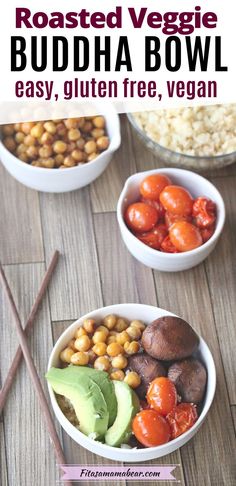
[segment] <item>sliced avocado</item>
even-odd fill
[[[72,404],[79,422],[79,430],[88,436],[92,433],[95,439],[104,437],[108,427],[109,414],[107,408],[106,402],[100,388],[91,377],[78,375],[76,367],[69,367],[64,369],[55,368],[51,368],[46,375],[46,377],[53,389],[57,394],[65,396]]]
[[[107,431],[105,436],[105,440],[106,444],[115,447],[119,447],[122,443],[126,443],[128,442],[132,432],[132,420],[140,408],[139,400],[136,394],[126,383],[118,381],[113,381],[114,385],[117,402],[117,416],[115,421],[113,425]]]
[[[81,380],[82,376],[86,375],[90,377],[100,388],[103,394],[104,398],[106,402],[109,415],[109,419],[108,426],[110,427],[114,422],[117,415],[117,403],[115,391],[113,381],[109,377],[107,373],[101,370],[96,370],[96,369],[83,366],[76,366],[70,365],[68,369],[75,368],[74,373],[78,374],[78,380]],[[74,374],[72,378],[74,380]]]

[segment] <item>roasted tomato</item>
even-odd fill
[[[159,217],[159,221],[164,221],[165,215],[165,210],[163,206],[160,201],[156,201],[149,199],[147,199],[143,197],[141,197],[141,202],[143,202],[152,206],[158,211]]]
[[[161,415],[165,416],[176,406],[177,402],[177,392],[175,386],[168,378],[164,377],[158,377],[151,382],[146,396],[148,404],[154,409]]]
[[[170,185],[171,183],[170,179],[166,176],[162,174],[154,174],[147,176],[142,182],[140,186],[140,192],[143,197],[148,199],[157,201],[159,198],[160,194],[165,187]]]
[[[196,226],[200,228],[205,228],[212,227],[215,222],[216,218],[216,207],[215,203],[211,200],[205,197],[199,197],[194,201],[193,206],[193,212],[192,212]]]
[[[191,428],[196,421],[198,417],[196,407],[196,405],[189,403],[180,403],[168,414],[166,418],[170,426],[171,430],[171,438],[174,439],[182,434]]]
[[[181,252],[189,251],[194,249],[202,245],[203,240],[199,229],[194,225],[185,221],[180,221],[175,223],[170,227],[169,232],[170,239],[172,244]]]
[[[181,215],[173,214],[167,211],[165,213],[165,223],[168,229],[169,229],[172,224],[178,221],[186,221],[191,223],[192,219],[193,218],[189,215]]]
[[[166,419],[162,416],[156,411],[152,409],[146,409],[138,413],[134,418],[132,424],[132,429],[135,436],[140,443],[146,447],[154,447],[166,443],[170,440],[170,426]]]
[[[162,242],[161,247],[161,251],[168,253],[179,253],[179,251],[172,243],[170,239],[169,235],[167,235]]]
[[[214,233],[215,229],[215,225],[214,224],[210,227],[206,228],[200,228],[200,232],[202,237],[203,243],[204,243],[209,240]]]
[[[166,211],[167,211],[173,214],[180,215],[188,215],[192,214],[193,203],[193,199],[190,193],[184,188],[180,186],[172,185],[170,186],[166,186],[164,190],[160,193],[160,200]]]
[[[130,205],[127,209],[125,215],[125,220],[127,225],[132,231],[137,232],[144,232],[149,231],[157,224],[158,220],[158,214],[157,210],[153,207],[149,205],[142,202],[138,202]]]
[[[168,231],[165,225],[164,224],[160,224],[160,225],[155,226],[151,231],[139,234],[139,233],[135,234],[136,237],[145,244],[150,247],[154,249],[159,250],[164,239],[168,233]]]

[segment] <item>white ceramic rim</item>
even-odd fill
[[[102,152],[93,160],[88,163],[89,167],[96,165],[96,163],[100,161],[101,157],[105,154],[112,153],[116,151],[119,147],[121,142],[120,127],[120,122],[119,117],[117,113],[112,104],[109,106],[109,110],[114,117],[116,125],[116,131],[111,138],[110,143],[108,148]],[[20,168],[23,166],[26,170],[33,171],[33,173],[46,173],[55,171],[55,169],[46,168],[42,167],[36,167],[22,161],[18,158],[4,146],[0,138],[0,150],[7,155],[12,157],[12,159],[16,165]],[[81,172],[86,171],[87,167],[88,167],[87,163],[77,166],[73,167],[69,167],[70,173],[77,171]],[[102,114],[106,120],[106,114]],[[100,108],[98,112],[101,112]],[[106,129],[109,131],[109,128]]]
[[[123,188],[118,201],[117,206],[117,216],[119,224],[122,230],[127,233],[132,237],[135,244],[139,245],[140,249],[145,249],[151,256],[156,256],[157,252],[158,251],[158,256],[164,260],[174,260],[180,259],[185,255],[195,255],[200,254],[202,250],[207,248],[212,245],[212,243],[216,242],[221,233],[224,226],[225,220],[225,205],[222,197],[220,193],[216,187],[209,181],[201,175],[189,170],[177,168],[160,168],[136,173],[130,176],[126,181]],[[185,173],[189,174],[191,173],[196,179],[200,180],[204,180],[204,184],[206,181],[217,193],[221,203],[221,207],[217,207],[218,211],[216,224],[216,228],[214,233],[208,241],[204,243],[199,247],[189,251],[177,253],[167,253],[159,251],[152,248],[146,245],[135,236],[129,229],[125,224],[121,206],[122,206],[124,200],[126,192],[131,181],[136,178],[137,175],[145,177],[152,174],[161,173],[172,176],[170,175],[177,171],[180,175]]]
[[[127,454],[128,460],[132,461],[132,455],[140,454],[140,463],[142,460],[143,451],[161,451],[163,452],[162,456],[169,454],[168,450],[170,445],[177,446],[179,442],[186,438],[191,433],[190,440],[201,425],[202,425],[211,406],[214,398],[216,387],[216,370],[212,354],[208,346],[202,337],[198,335],[201,344],[205,348],[212,371],[211,380],[211,394],[208,398],[208,403],[204,403],[203,408],[196,422],[190,429],[180,436],[164,444],[159,446],[141,449],[125,449],[125,454]],[[110,314],[116,309],[115,313],[119,313],[125,317],[125,308],[132,306],[140,307],[144,307],[153,309],[157,309],[163,313],[163,317],[165,315],[179,316],[171,312],[161,308],[144,304],[128,303],[118,304],[102,307],[88,313],[72,323],[68,327],[61,335],[55,344],[49,358],[48,366],[48,370],[52,367],[52,363],[54,358],[55,348],[63,341],[69,330],[77,325],[82,325],[82,320],[89,318],[94,314],[105,311]],[[61,410],[58,404],[53,390],[50,384],[48,383],[49,394],[54,412],[58,414],[61,418],[61,426],[62,422],[66,423],[67,428],[73,432],[75,428],[82,442],[86,439],[90,443],[92,447],[96,444],[104,451],[104,457],[106,457],[106,451],[111,451],[114,453],[115,450],[119,451],[122,449],[109,446],[100,442],[95,441],[76,429],[66,417]],[[82,443],[79,444],[83,447],[86,448]],[[178,446],[175,450],[181,447],[181,445]],[[117,307],[119,307],[119,311],[117,311]],[[210,378],[207,375],[207,380]]]

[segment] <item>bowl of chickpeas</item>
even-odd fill
[[[56,193],[73,191],[89,184],[99,177],[111,161],[113,154],[118,148],[120,144],[120,129],[119,118],[112,105],[104,105],[103,113],[96,116],[86,116],[82,117],[11,124],[3,126],[1,130],[0,153],[0,159],[7,170],[13,177],[26,186],[39,191]]]
[[[52,368],[64,369],[71,366],[81,368],[88,367],[105,372],[110,380],[123,382],[131,388],[140,399],[140,384],[142,387],[142,379],[140,373],[132,368],[132,358],[143,355],[142,336],[147,326],[157,319],[167,316],[175,316],[170,312],[154,306],[132,303],[107,306],[93,311],[83,316],[73,323],[64,331],[55,344],[48,362],[48,372]],[[78,444],[98,455],[113,460],[128,462],[140,462],[157,458],[169,454],[183,445],[195,434],[204,420],[207,414],[214,396],[215,384],[215,371],[213,359],[209,349],[204,340],[199,335],[199,347],[196,355],[204,364],[207,371],[208,381],[204,400],[198,421],[186,433],[167,443],[152,447],[143,447],[136,443],[134,435],[131,435],[129,442],[118,446],[111,446],[103,442],[81,432],[79,420],[70,401],[62,395],[55,393],[51,385],[49,384],[49,393],[53,409],[57,419],[68,435]],[[143,406],[140,401],[141,410]]]

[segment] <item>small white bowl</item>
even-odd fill
[[[207,345],[203,339],[199,336],[200,342],[198,350],[194,355],[203,362],[207,370],[207,386],[201,414],[192,428],[179,437],[163,445],[155,447],[139,449],[125,449],[112,447],[93,440],[82,433],[74,426],[70,423],[61,410],[58,404],[54,393],[50,385],[48,385],[52,406],[58,420],[63,428],[74,441],[88,450],[98,455],[115,461],[132,462],[141,462],[161,457],[166,455],[178,449],[191,439],[196,433],[204,421],[212,403],[214,397],[216,384],[216,374],[215,367],[212,355]],[[59,357],[60,353],[74,336],[76,329],[83,324],[84,319],[91,318],[99,321],[109,314],[113,314],[121,316],[129,320],[139,319],[148,325],[154,320],[165,315],[174,315],[172,313],[156,307],[147,305],[130,303],[128,304],[121,304],[104,307],[89,313],[70,325],[60,337],[54,346],[48,364],[48,370],[52,367],[58,367],[60,363]]]
[[[113,106],[109,104],[104,104],[102,113],[106,120],[106,126],[110,142],[108,149],[103,152],[94,160],[86,164],[62,170],[56,169],[50,169],[35,167],[23,162],[6,149],[0,140],[0,159],[7,170],[13,177],[26,186],[39,191],[54,193],[69,192],[83,187],[89,184],[99,177],[106,168],[111,160],[114,153],[120,145],[120,127],[119,118]]]
[[[207,258],[214,248],[218,240],[223,228],[225,219],[225,206],[221,195],[214,185],[202,176],[193,172],[181,169],[173,168],[164,168],[138,173],[133,175],[127,179],[118,201],[117,210],[117,216],[120,229],[123,240],[131,254],[139,261],[147,266],[160,271],[173,272],[182,271],[194,267]],[[193,197],[205,196],[211,199],[216,203],[217,209],[217,219],[215,232],[209,240],[201,246],[193,250],[185,252],[174,254],[162,252],[149,247],[140,241],[128,228],[124,220],[124,214],[127,207],[132,203],[138,200],[140,196],[139,187],[143,179],[149,175],[158,173],[165,174],[170,177],[173,184],[180,185],[189,190]]]

